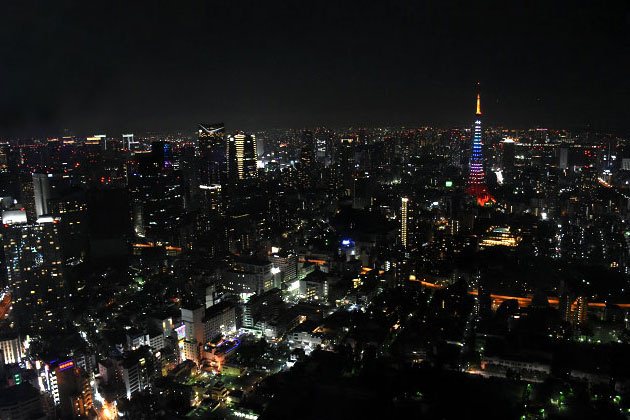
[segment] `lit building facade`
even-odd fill
[[[228,138],[227,158],[228,160],[228,176],[232,182],[246,179],[255,178],[257,174],[257,168],[256,139],[253,134],[247,134],[240,132]]]
[[[22,223],[4,224],[1,232],[4,255],[4,263],[9,287],[13,292],[16,312],[21,325],[39,329],[58,326],[61,317],[65,288],[63,269],[63,260],[60,240],[59,219],[48,216],[43,216],[38,219],[36,223]]]
[[[11,335],[0,337],[0,353],[2,353],[2,359],[4,364],[15,364],[20,363],[25,356],[25,350],[19,335],[15,335]]]
[[[402,246],[406,249],[408,246],[408,205],[409,199],[406,197],[402,197],[401,202],[401,242]]]

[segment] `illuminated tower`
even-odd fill
[[[401,202],[402,200],[401,207],[401,241],[402,245],[406,250],[408,243],[408,205],[409,199],[406,197],[402,197]]]
[[[494,198],[489,192],[485,183],[484,161],[483,152],[483,145],[482,136],[480,94],[478,93],[477,98],[475,119],[472,138],[472,146],[469,164],[469,172],[466,193],[476,198],[477,205],[484,206],[491,205],[497,201]]]

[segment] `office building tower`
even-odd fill
[[[153,142],[150,153],[140,154],[137,164],[129,176],[129,186],[132,202],[134,230],[137,237],[142,240],[162,244],[180,245],[182,241],[180,228],[186,205],[184,180],[181,171],[174,169],[171,145],[165,142]]]
[[[568,169],[568,161],[569,149],[566,147],[561,147],[559,150],[559,168],[565,170],[563,169]]]
[[[514,140],[510,139],[506,139],[501,142],[502,150],[502,167],[503,171],[511,171],[514,169],[515,161],[515,144]]]
[[[580,296],[576,299],[575,303],[574,320],[577,325],[582,325],[587,322],[588,308],[588,300],[585,296]]]
[[[31,175],[22,173],[19,177],[19,203],[21,207],[25,209],[26,215],[29,221],[33,221],[36,220],[36,213],[34,197],[34,189],[33,180]]]
[[[301,150],[299,158],[299,166],[300,186],[304,189],[308,189],[312,188],[314,179],[315,177],[316,169],[314,166],[315,161],[313,152],[312,147],[308,146],[304,146]]]
[[[160,141],[156,141],[151,143],[150,159],[149,164],[158,170],[173,169],[173,156],[172,145],[168,142]]]
[[[485,176],[483,151],[481,111],[480,94],[477,94],[477,102],[475,120],[473,128],[472,141],[472,147],[469,162],[469,172],[466,193],[475,198],[476,202],[479,206],[484,206],[491,205],[496,202],[493,196],[490,194],[486,185]]]
[[[408,218],[409,218],[408,214],[409,208],[408,210],[409,199],[406,197],[402,197],[401,202],[401,243],[405,250],[408,246]]]
[[[81,418],[89,416],[93,410],[93,396],[88,374],[82,368],[78,367],[73,359],[63,361],[61,360],[55,360],[45,364],[42,368],[40,374],[40,388],[52,396],[52,399],[56,407],[59,418]]]
[[[124,396],[129,400],[138,393],[151,388],[156,377],[159,371],[159,365],[153,355],[149,346],[142,346],[134,350],[125,353],[123,357],[119,356],[109,358],[99,362],[99,373],[104,384],[112,388],[122,390]]]
[[[316,146],[314,138],[312,131],[308,130],[304,130],[301,134],[301,145],[302,149],[306,148],[310,149],[311,153],[314,155],[316,151]]]
[[[39,174],[35,173],[32,175],[33,189],[35,210],[36,218],[44,214],[48,214],[48,200],[50,197],[50,185],[49,178],[52,177],[52,174]]]
[[[257,175],[257,163],[256,140],[254,134],[247,134],[240,132],[228,138],[227,158],[228,162],[228,176],[231,182],[236,182],[241,180],[255,178]]]
[[[355,160],[355,146],[356,140],[352,137],[346,137],[341,139],[335,151],[335,163],[333,167],[333,175],[336,188],[340,192],[342,196],[347,197],[351,196],[354,182]]]
[[[561,319],[566,322],[571,322],[572,310],[572,303],[573,301],[568,293],[564,293],[560,296],[559,303],[559,310]]]
[[[20,173],[19,162],[19,153],[8,144],[0,144],[0,197],[18,198],[20,192],[19,177]]]
[[[315,156],[318,162],[325,162],[328,155],[329,145],[329,138],[328,133],[324,132],[318,132],[316,136],[314,143],[315,149]]]
[[[37,330],[59,327],[63,313],[63,302],[65,285],[62,264],[63,260],[60,239],[59,220],[50,216],[42,216],[34,223],[23,223],[4,224],[1,231],[4,254],[4,263],[9,287],[13,292],[16,312],[20,325]]]
[[[62,173],[32,173],[32,183],[33,199],[35,210],[35,217],[37,218],[43,215],[51,214],[50,207],[50,200],[54,198],[58,198],[67,192],[71,187],[72,183],[72,179],[70,175]]]
[[[196,172],[191,178],[195,179],[191,186],[194,195],[199,197],[203,226],[203,230],[207,231],[217,224],[217,216],[223,212],[223,194],[225,190],[227,178],[227,146],[224,123],[198,124],[198,139],[195,164]]]
[[[312,131],[304,130],[301,134],[301,147],[298,159],[298,165],[300,180],[300,186],[306,190],[312,188],[317,177],[316,160],[316,146]]]
[[[200,185],[210,186],[215,185],[220,185],[224,183],[227,169],[227,146],[225,138],[225,128],[223,123],[218,123],[214,124],[198,124],[198,151],[200,162],[200,170],[199,179]]]
[[[151,388],[157,373],[157,367],[153,356],[149,347],[144,346],[126,355],[122,363],[122,379],[125,389],[126,398],[130,399],[135,395],[143,390]]]
[[[298,258],[296,253],[280,250],[278,252],[271,255],[269,259],[272,264],[272,273],[279,272],[281,279],[282,289],[286,289],[292,283],[297,279],[298,265]]]
[[[86,257],[89,246],[87,199],[83,190],[78,188],[69,188],[61,192],[48,200],[48,208],[49,214],[59,220],[61,239],[64,245],[63,250],[64,260],[75,259],[75,261]]]
[[[8,172],[10,167],[10,161],[11,149],[9,145],[10,144],[0,144],[0,173],[4,172]]]
[[[355,209],[364,209],[368,208],[371,204],[372,200],[372,181],[368,175],[358,175],[353,178],[352,201],[352,207]]]

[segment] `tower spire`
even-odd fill
[[[482,114],[481,110],[480,93],[480,82],[477,82],[477,94],[476,111],[476,115],[480,115]]]

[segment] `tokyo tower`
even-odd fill
[[[472,146],[469,164],[469,172],[466,193],[474,197],[479,206],[488,206],[492,205],[497,201],[489,192],[485,182],[485,178],[482,135],[481,120],[482,113],[481,111],[480,94],[477,94],[476,112],[472,138]]]

